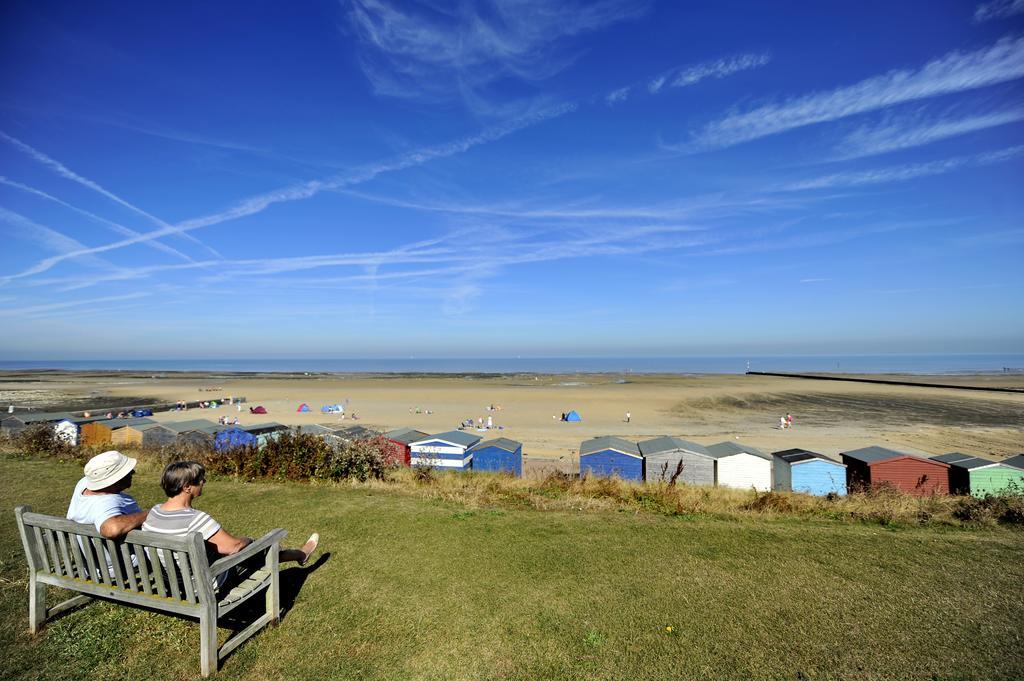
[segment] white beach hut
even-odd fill
[[[758,491],[767,491],[771,489],[772,481],[772,460],[770,456],[754,448],[727,441],[706,447],[706,449],[715,460],[715,477],[716,485],[744,489],[754,489]]]

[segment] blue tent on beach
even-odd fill
[[[570,422],[581,422],[582,420],[579,414],[574,410],[572,410],[565,415],[565,421]]]

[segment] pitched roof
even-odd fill
[[[371,439],[380,435],[379,431],[360,425],[356,425],[336,430],[335,434],[343,438],[352,440],[361,439]]]
[[[740,454],[747,454],[768,460],[772,460],[769,455],[755,448],[744,445],[739,445],[731,440],[707,446],[708,453],[713,457],[717,459]]]
[[[140,429],[145,426],[157,425],[155,420],[144,417],[134,417],[125,419],[111,419],[103,422],[113,430],[129,427]]]
[[[974,456],[958,452],[951,453],[929,457],[933,460],[951,464],[958,461],[974,458]]]
[[[406,445],[423,439],[429,436],[427,433],[410,428],[400,428],[388,431],[383,435],[390,440]]]
[[[480,442],[472,447],[471,450],[476,450],[488,447],[495,447],[510,452],[514,452],[522,446],[522,443],[510,439],[508,438],[501,437]]]
[[[1024,454],[1019,454],[1012,457],[1002,460],[1001,463],[1019,468],[1024,469]]]
[[[440,440],[469,448],[479,442],[482,438],[476,435],[462,431],[454,430],[432,435],[428,435],[421,439],[408,444],[417,444],[433,440]]]
[[[182,433],[195,430],[212,433],[224,427],[207,420],[201,419],[197,419],[179,422],[174,422],[159,424],[177,433]]]
[[[816,459],[821,460],[837,465],[844,465],[831,458],[819,453],[799,448],[790,449],[774,452],[773,456],[778,457],[790,464],[794,464]]]
[[[841,453],[844,456],[869,464],[901,457],[912,456],[901,452],[878,446],[871,446]]]
[[[278,431],[288,429],[288,427],[283,424],[275,422],[267,422],[265,423],[243,426],[242,429],[253,434]]]
[[[613,436],[601,436],[585,441],[581,443],[580,452],[581,456],[605,450],[613,450],[622,453],[634,456],[641,456],[639,448],[635,443]]]
[[[971,470],[1000,465],[1000,462],[990,460],[979,457],[966,457],[968,458],[959,459],[952,461],[946,461],[950,466],[966,470]],[[938,457],[931,457],[936,460],[939,460]]]
[[[683,450],[699,454],[706,456],[710,456],[707,448],[702,445],[679,438],[667,436],[661,436],[637,443],[640,451],[644,456],[648,456],[671,451]]]

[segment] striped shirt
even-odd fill
[[[201,533],[203,539],[208,541],[221,529],[221,525],[208,514],[192,507],[172,510],[164,510],[161,503],[151,508],[142,527],[143,531],[172,536],[184,536],[196,532]]]
[[[207,542],[221,529],[221,525],[208,514],[192,507],[172,510],[164,510],[161,503],[151,508],[141,530],[169,536],[184,536],[198,531]],[[222,587],[230,575],[230,571],[221,574],[214,581],[215,588]],[[217,560],[217,554],[210,544],[206,544],[209,561]],[[158,555],[161,563],[165,563],[164,551],[159,551]]]

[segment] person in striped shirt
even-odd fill
[[[162,473],[160,484],[168,497],[166,501],[151,508],[141,528],[145,531],[174,536],[182,536],[199,531],[205,541],[210,560],[237,553],[254,540],[248,537],[236,537],[228,532],[210,515],[192,506],[193,501],[201,496],[206,480],[204,465],[197,462],[182,461],[169,464]],[[283,562],[290,561],[303,565],[317,548],[320,536],[314,532],[301,549],[281,548],[279,552],[279,560]],[[223,573],[217,586],[222,586],[229,573]]]

